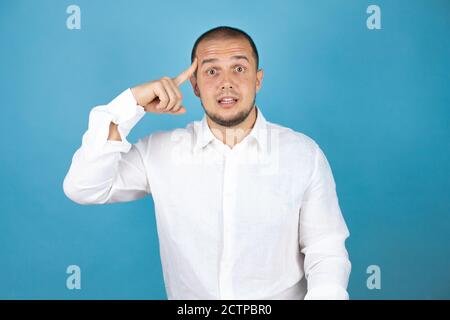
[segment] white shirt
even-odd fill
[[[128,88],[109,104],[95,107],[90,113],[88,130],[83,136],[81,147],[76,151],[63,185],[65,194],[78,204],[100,204],[135,200],[151,194],[154,201],[164,280],[168,299],[348,299],[347,287],[351,266],[344,243],[349,233],[339,207],[333,175],[326,157],[317,144],[306,135],[266,121],[259,107],[255,124],[249,135],[231,149],[212,134],[206,120],[192,122],[182,129],[152,133],[131,146],[125,137],[146,112],[137,102]],[[107,141],[111,121],[117,124],[123,141]]]

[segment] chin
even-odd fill
[[[215,108],[209,109],[204,108],[205,112],[210,119],[217,124],[226,127],[232,127],[238,125],[244,121],[249,115],[254,107],[254,105],[249,109],[242,109],[237,106],[230,108],[223,108],[220,106],[215,106]]]

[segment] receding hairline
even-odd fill
[[[224,40],[239,39],[243,39],[247,41],[251,45],[249,40],[244,35],[236,33],[237,34],[232,34],[228,33],[225,31],[218,31],[216,32],[205,36],[197,43],[197,47],[201,42],[213,40]]]
[[[250,41],[249,43],[248,39],[243,36],[237,36],[233,37],[231,36],[227,36],[225,37],[215,37],[205,38],[200,41],[197,45],[195,51],[195,56],[196,56],[198,51],[198,47],[202,44],[209,41],[218,41],[225,40],[223,41],[230,40],[245,40],[245,41],[248,45],[251,51],[251,54],[255,60],[255,62],[257,58],[255,53],[252,47]]]
[[[221,40],[244,39],[249,45],[251,49],[253,57],[255,60],[257,70],[259,67],[259,58],[257,49],[255,44],[253,40],[245,31],[235,28],[222,26],[223,27],[218,27],[210,30],[201,35],[196,41],[193,48],[191,55],[191,62],[193,62],[197,53],[198,46],[205,41]]]

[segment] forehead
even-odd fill
[[[253,58],[253,51],[251,46],[248,40],[244,38],[233,38],[229,39],[213,39],[201,41],[198,45],[196,52],[198,59],[200,64],[204,59],[213,58],[224,60],[237,55],[245,55],[251,62]]]

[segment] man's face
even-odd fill
[[[263,70],[256,71],[256,60],[253,54],[252,47],[246,38],[238,38],[234,39],[219,39],[205,40],[200,42],[195,53],[198,59],[198,67],[196,72],[196,76],[192,76],[190,80],[196,94],[201,100],[205,112],[211,120],[220,125],[228,127],[236,126],[247,118],[254,107],[256,94],[259,90],[261,86],[263,74]]]

